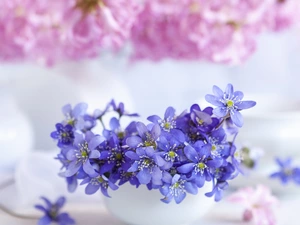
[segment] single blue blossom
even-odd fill
[[[135,113],[129,113],[125,111],[125,108],[124,103],[120,102],[122,103],[119,103],[119,105],[116,104],[114,100],[113,99],[110,103],[110,104],[112,107],[114,111],[118,113],[119,117],[125,116],[134,117],[139,117],[139,114]]]
[[[117,190],[118,188],[118,186],[112,182],[106,176],[102,175],[99,175],[95,177],[88,177],[82,181],[81,185],[87,184],[86,189],[85,187],[85,192],[87,195],[91,195],[95,193],[99,190],[101,190],[102,194],[106,196],[106,197],[110,197],[108,194],[108,188],[112,189],[113,190]]]
[[[38,224],[39,225],[49,225],[53,223],[56,223],[60,225],[70,225],[75,224],[75,221],[66,213],[60,213],[61,208],[63,207],[66,201],[65,197],[60,197],[54,204],[50,202],[47,198],[43,197],[40,198],[45,202],[46,206],[40,205],[35,205],[35,208],[41,211],[45,214],[42,218],[39,219]]]
[[[164,184],[160,189],[161,194],[165,197],[164,198],[160,200],[165,203],[169,203],[174,199],[177,204],[181,203],[185,198],[186,196],[186,192],[195,195],[198,193],[198,189],[196,185],[193,183],[188,181],[180,176],[180,175],[177,174],[172,177],[169,178],[169,181]]]
[[[242,110],[250,108],[255,106],[257,102],[251,101],[242,101],[244,94],[240,91],[234,91],[232,84],[228,84],[225,91],[222,91],[219,87],[215,86],[213,86],[213,91],[214,95],[209,94],[205,96],[206,101],[218,107],[213,110],[214,114],[219,117],[223,118],[227,118],[231,117],[232,121],[236,126],[241,127],[243,126],[243,118],[240,112]]]
[[[161,129],[159,125],[157,124],[154,125],[150,131],[143,123],[139,122],[136,123],[136,128],[138,132],[138,135],[136,136],[132,136],[127,138],[126,141],[127,145],[132,148],[141,147],[151,147],[154,149],[158,148],[157,147],[157,141],[161,133]]]
[[[152,180],[152,184],[157,185],[161,185],[162,183],[162,172],[160,168],[160,167],[164,166],[165,162],[160,155],[156,153],[154,149],[150,147],[145,147],[147,148],[138,148],[137,147],[136,152],[131,151],[127,151],[126,156],[134,161],[132,165],[128,170],[127,172],[136,172],[137,174],[136,176],[141,184],[149,184]]]
[[[84,129],[85,123],[83,117],[86,113],[88,106],[86,103],[78,103],[72,110],[72,106],[69,104],[65,105],[62,109],[63,114],[65,115],[65,119],[64,123],[72,126],[79,130]]]
[[[90,160],[92,159],[96,159],[100,158],[100,153],[96,148],[104,141],[105,141],[104,137],[97,135],[95,135],[91,132],[87,132],[84,139],[84,135],[80,134],[75,134],[75,137],[74,144],[73,148],[68,151],[66,156],[70,163],[68,164],[66,172],[65,170],[65,175],[66,177],[70,177],[77,173],[81,167],[83,170],[86,174],[93,176],[95,172],[95,170],[91,164]]]
[[[72,126],[68,124],[64,126],[63,124],[59,123],[57,123],[56,126],[56,131],[54,131],[51,133],[51,137],[54,139],[58,140],[58,144],[56,144],[60,147],[63,147],[67,145],[71,145],[73,144],[74,136],[73,128]]]
[[[276,178],[281,180],[282,184],[286,184],[292,181],[293,181],[298,184],[300,184],[300,168],[298,167],[293,166],[292,162],[292,158],[283,159],[277,158],[276,157],[276,162],[280,168],[280,170],[270,175],[271,178]]]

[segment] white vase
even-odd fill
[[[125,223],[131,225],[186,225],[190,224],[207,213],[210,210],[214,203],[213,198],[208,198],[203,194],[211,190],[211,184],[206,185],[200,189],[198,195],[193,195],[187,194],[187,197],[180,204],[176,204],[173,200],[170,204],[166,204],[160,201],[162,197],[158,189],[149,191],[144,185],[137,188],[129,184],[125,184],[116,191],[110,192],[111,198],[105,198],[104,201],[109,211],[116,217]]]
[[[1,153],[0,162],[0,173],[4,173],[11,172],[15,169],[16,164],[20,159],[31,151],[33,146],[33,133],[31,125],[26,117],[19,108],[16,103],[10,92],[10,87],[6,85],[6,86],[0,88],[0,103],[1,107],[0,114],[1,121],[0,126],[0,155]]]

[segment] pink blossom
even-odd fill
[[[243,217],[244,221],[249,221],[253,219],[256,225],[263,225],[265,224],[272,225],[276,224],[276,219],[274,211],[274,207],[278,206],[278,199],[272,195],[270,190],[267,186],[259,185],[255,189],[251,187],[242,188],[238,191],[229,197],[228,200],[232,202],[238,203],[245,207],[245,211]]]

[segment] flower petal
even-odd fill
[[[224,102],[223,104],[220,100],[221,99],[213,95],[207,94],[205,97],[206,101],[212,104],[213,105],[221,107],[224,106]]]
[[[38,225],[47,225],[51,224],[52,220],[49,216],[46,215],[44,216],[40,219],[39,218]]]
[[[184,152],[187,158],[192,161],[196,163],[197,161],[198,163],[198,154],[194,148],[191,146],[189,145],[184,148]]]
[[[84,172],[91,176],[93,176],[95,174],[95,170],[90,163],[91,162],[87,159],[83,164],[83,168]]]
[[[139,136],[143,139],[147,138],[145,136],[145,135],[148,131],[147,127],[142,123],[141,122],[137,122],[136,125],[136,126]]]
[[[96,147],[97,147],[106,140],[105,139],[103,136],[97,135],[98,136],[94,136],[90,141],[88,144],[89,149],[92,150],[96,149]]]
[[[191,172],[193,170],[195,163],[189,163],[185,164],[177,168],[177,171],[184,174]]]
[[[95,193],[99,190],[100,186],[100,184],[98,185],[94,185],[90,183],[86,186],[85,191],[85,192],[87,195],[91,195]]]
[[[215,95],[219,98],[222,98],[224,93],[218,86],[214,85],[213,87],[213,91],[214,95]]]
[[[80,103],[76,105],[73,110],[73,117],[76,118],[80,116],[83,116],[85,114],[88,107],[89,106],[85,103]]]
[[[217,107],[219,108],[215,108],[213,111],[213,115],[214,114],[219,117],[225,117],[227,115],[228,111],[227,107]]]
[[[141,170],[137,175],[137,177],[140,183],[143,184],[149,184],[151,180],[152,177],[148,169],[144,168],[146,169]]]
[[[133,137],[129,137],[126,139],[126,143],[129,147],[133,148],[136,148],[138,145],[142,143],[142,139],[140,137],[136,136],[131,136]]]
[[[168,107],[166,111],[165,110],[164,119],[173,118],[175,115],[175,109],[172,107]]]
[[[238,104],[237,105],[239,110],[248,109],[253,107],[257,104],[256,103],[255,101],[243,101]]]
[[[89,156],[90,159],[96,159],[100,158],[100,152],[98,150],[95,150],[91,151],[91,152]]]
[[[242,127],[243,125],[243,119],[242,114],[238,111],[234,110],[236,111],[231,110],[230,113],[231,118],[233,123],[238,127]]]

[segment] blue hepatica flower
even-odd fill
[[[83,117],[86,113],[88,106],[86,103],[78,103],[72,110],[72,106],[69,104],[65,105],[62,109],[63,113],[64,114],[66,119],[65,119],[64,123],[67,124],[69,124],[76,128],[80,130],[85,128],[85,122],[83,118]]]
[[[119,105],[116,104],[114,100],[113,99],[110,103],[111,107],[112,105],[113,110],[119,114],[119,117],[125,116],[134,117],[138,117],[140,116],[136,113],[129,113],[125,111],[125,108],[124,103],[120,102],[122,103],[119,103]]]
[[[67,167],[67,169],[65,172],[65,176],[68,177],[72,176],[78,172],[80,168],[83,168],[83,171],[87,174],[93,176],[95,172],[95,171],[90,161],[92,159],[96,159],[100,158],[100,153],[96,148],[105,140],[102,136],[96,135],[95,135],[91,132],[87,132],[85,136],[85,137],[81,134],[75,134],[74,147],[67,152],[67,156],[66,156],[70,163]]]
[[[283,159],[276,158],[276,161],[280,168],[280,170],[270,175],[271,178],[277,178],[281,180],[282,184],[286,184],[292,181],[293,181],[298,184],[300,184],[300,168],[293,166],[291,157],[283,160]]]
[[[155,149],[157,148],[157,141],[161,133],[161,130],[159,125],[157,124],[154,125],[151,130],[148,130],[148,129],[143,123],[139,122],[136,123],[136,128],[138,132],[138,136],[134,136],[127,138],[126,142],[128,146],[132,148],[141,147],[151,147]]]
[[[213,86],[213,91],[214,95],[209,94],[205,96],[206,101],[218,107],[213,110],[213,112],[216,116],[224,118],[225,117],[230,117],[235,125],[239,127],[242,127],[243,123],[243,118],[240,112],[239,111],[253,107],[257,104],[253,101],[242,101],[244,94],[240,91],[234,91],[232,84],[228,84],[225,91],[224,92],[218,87],[217,86]]]
[[[163,196],[166,196],[160,200],[166,203],[170,203],[174,198],[177,204],[181,203],[185,198],[186,196],[186,192],[195,195],[198,193],[198,189],[196,185],[193,183],[189,182],[185,179],[180,176],[180,175],[177,174],[172,177],[170,177],[168,181],[160,188],[160,191]]]
[[[226,140],[226,134],[223,128],[219,128],[218,130],[214,130],[208,137],[209,142],[211,145],[211,153],[212,157],[221,157],[221,156],[225,158],[229,156],[230,154],[230,146],[228,142]]]
[[[61,208],[63,207],[66,201],[67,200],[63,197],[61,197],[55,202],[57,203],[52,204],[47,198],[43,197],[40,198],[45,202],[46,206],[40,205],[36,205],[35,208],[41,211],[45,214],[38,222],[38,225],[49,225],[53,223],[56,223],[60,225],[70,225],[75,224],[75,221],[66,213],[60,213]]]
[[[211,180],[211,176],[209,172],[209,169],[213,168],[217,168],[221,166],[223,161],[220,157],[220,159],[214,158],[216,159],[211,159],[211,145],[209,144],[205,144],[200,141],[198,141],[195,145],[195,149],[191,146],[186,146],[184,150],[184,152],[186,156],[191,162],[185,164],[177,168],[177,169],[180,173],[187,174],[191,173],[193,178],[195,179],[196,185],[200,188],[203,186],[206,180],[208,181]]]
[[[73,143],[74,137],[73,128],[72,126],[68,124],[64,126],[63,124],[59,123],[57,124],[56,125],[56,131],[54,131],[51,133],[51,137],[58,140],[58,144],[56,144],[60,147],[63,147],[67,145],[72,145]]]
[[[164,166],[165,162],[160,155],[155,152],[153,148],[149,147],[145,147],[147,148],[138,148],[137,147],[136,152],[130,151],[126,152],[126,156],[133,160],[134,160],[134,162],[127,172],[137,172],[137,175],[136,175],[138,179],[141,184],[148,184],[152,181],[153,186],[154,185],[161,185],[162,183],[162,172],[160,168],[160,167]]]
[[[118,188],[118,186],[109,180],[106,176],[102,175],[98,175],[95,177],[88,177],[82,181],[81,185],[86,184],[88,184],[85,189],[85,193],[88,195],[91,195],[95,193],[99,190],[101,190],[102,194],[106,196],[106,197],[110,197],[108,194],[108,187],[109,187],[113,190],[117,190]]]

